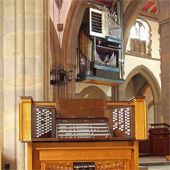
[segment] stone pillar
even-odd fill
[[[3,49],[2,51],[3,47],[3,28],[4,30],[3,25],[4,27],[3,20],[3,1],[0,1],[0,50],[1,48],[0,53],[0,137],[2,149],[2,153],[3,153],[3,149],[4,141],[3,143],[4,135],[3,129],[4,130],[3,124],[3,120],[4,104],[4,94],[3,90],[4,88],[3,86],[4,82],[3,77],[4,79],[4,64]],[[3,160],[3,157],[2,158]]]
[[[10,164],[10,168],[12,169],[16,169],[16,103],[16,93],[15,89],[16,81],[16,40],[15,32],[16,26],[15,17],[16,13],[15,4],[15,0],[7,1],[4,0],[4,20],[3,25],[4,23],[3,39],[4,47],[3,45],[4,67],[4,118],[3,122],[4,128],[4,144],[3,159],[3,163],[6,164]]]
[[[157,123],[163,123],[162,116],[160,113],[162,113],[161,108],[162,110],[161,106],[162,106],[160,101],[154,101],[154,111],[155,117],[154,115],[155,119],[154,122]]]
[[[126,91],[125,86],[124,84],[120,84],[119,86],[118,84],[118,100],[121,101],[125,101],[125,89]],[[126,100],[127,100],[127,99],[126,98]]]
[[[112,86],[111,89],[112,93],[111,100],[114,101],[119,101],[119,85],[114,85],[116,86]]]
[[[2,148],[3,168],[5,164],[10,164],[10,169],[22,170],[26,169],[25,158],[25,144],[19,143],[18,130],[19,130],[18,123],[18,104],[20,101],[20,97],[25,95],[32,96],[36,100],[44,100],[44,57],[48,57],[47,56],[44,51],[44,46],[46,39],[43,38],[48,33],[44,31],[44,26],[43,26],[47,13],[44,13],[44,9],[49,7],[45,5],[48,5],[47,1],[39,0],[0,0],[0,69],[0,134],[0,138],[2,141]]]
[[[18,124],[19,120],[18,109],[18,104],[20,101],[20,96],[24,96],[25,94],[25,51],[25,39],[24,34],[25,30],[25,25],[24,18],[25,20],[24,13],[24,0],[18,0],[16,1],[15,2],[15,6],[16,10],[15,15],[15,35],[16,39],[15,41],[16,55],[15,59],[16,73],[16,81],[15,85],[16,89],[15,95],[16,93],[15,100],[15,104],[16,124],[15,122],[16,130],[16,169],[20,170],[24,170],[25,168],[25,144],[21,143],[18,139],[19,139],[19,129]]]
[[[45,54],[44,49],[45,48],[43,40],[45,36],[44,33],[44,29],[43,25],[44,19],[44,5],[49,5],[47,4],[41,0],[36,0],[35,3],[35,67],[35,100],[42,100],[44,96],[44,87],[43,89],[44,81],[43,69],[44,67],[44,56],[47,57]],[[48,32],[45,33],[48,34]]]
[[[25,84],[26,88],[25,91],[25,95],[28,96],[28,95],[33,97],[34,100],[35,98],[35,71],[36,67],[35,56],[35,19],[35,1],[31,0],[25,0]]]
[[[162,90],[162,110],[163,122],[168,123],[170,124],[170,84],[170,49],[169,45],[170,41],[170,2],[168,1],[161,1],[161,0],[158,2],[159,6],[159,24],[160,42],[160,46],[161,64],[161,72]]]

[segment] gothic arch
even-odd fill
[[[72,76],[75,77],[76,77],[76,55],[77,41],[80,27],[84,14],[86,8],[88,4],[88,0],[72,0],[67,17],[65,24],[63,35],[61,49],[62,61],[65,70],[72,71]],[[69,98],[74,98],[76,93],[75,88],[75,81],[71,81],[68,86],[63,88],[64,93],[65,93],[64,97]]]
[[[133,25],[138,17],[138,16],[145,4],[146,4],[147,0],[139,0],[135,1],[131,1],[128,6],[126,10],[123,15],[123,29],[124,37],[124,41],[123,45],[124,53],[125,55],[126,46],[128,41],[130,30]],[[158,20],[159,18],[159,7],[158,0],[155,0],[156,5],[158,10]]]
[[[135,75],[140,74],[146,79],[151,88],[153,94],[154,102],[155,119],[155,122],[160,122],[161,120],[161,91],[159,84],[153,73],[146,67],[143,65],[139,65],[141,66],[138,66],[131,71],[127,77],[124,85],[125,92],[126,92],[128,84],[130,81]]]
[[[104,91],[99,88],[100,87],[94,86],[93,85],[88,87],[87,87],[80,92],[79,97],[82,98],[86,98],[87,96],[88,95],[89,95],[96,99],[103,99],[108,100],[108,98],[106,94],[105,95]]]
[[[56,31],[53,21],[50,18],[49,24],[50,22],[50,33],[49,31],[50,35],[49,37],[50,41],[49,56],[47,63],[46,69],[46,73],[48,80],[46,81],[50,82],[50,76],[47,75],[50,75],[50,70],[53,66],[53,68],[58,68],[59,64],[57,62],[59,59],[59,55],[60,45],[59,38]],[[56,93],[57,87],[55,86],[50,87],[49,83],[47,86],[46,92],[48,97],[48,100],[53,100],[53,102],[56,98]]]
[[[66,64],[66,68],[72,67],[76,67],[76,62],[75,58],[76,54],[77,38],[78,38],[79,30],[84,14],[86,8],[88,4],[88,0],[72,0],[72,1],[68,14],[65,25],[65,27],[63,35],[62,45],[64,61],[64,64]]]
[[[152,40],[151,42],[152,33],[152,29],[150,23],[145,19],[137,17],[138,18],[134,21],[137,21],[141,23],[146,27],[148,27],[148,43],[146,44],[146,48],[145,55],[150,56],[151,56],[151,48]],[[131,38],[130,33],[127,41],[127,42],[130,41],[132,41],[130,40],[134,38]],[[130,46],[131,55],[136,55],[134,54],[133,53],[131,49],[132,46]],[[125,51],[126,53],[127,51],[127,47],[124,48],[126,48]],[[130,32],[132,28],[131,26],[130,30]],[[134,45],[133,47],[135,47]]]

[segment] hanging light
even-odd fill
[[[52,68],[50,72],[50,78],[51,76],[50,84],[56,86],[64,85],[73,80],[75,78],[71,78],[73,77],[68,74],[74,72],[72,71],[66,71],[63,69],[57,70],[54,68]]]

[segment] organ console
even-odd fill
[[[21,97],[22,102],[19,105],[19,135],[20,141],[27,143],[28,165],[29,170],[39,169],[44,170],[85,170],[83,169],[92,170],[94,169],[99,170],[105,170],[109,169],[126,170],[133,169],[138,170],[138,140],[145,139],[147,138],[147,119],[146,104],[143,98],[139,97],[133,98],[132,100],[124,102],[108,102],[101,99],[59,99],[55,102],[36,102],[30,97]]]

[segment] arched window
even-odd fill
[[[131,53],[143,55],[145,54],[150,55],[150,31],[148,23],[142,20],[140,20],[138,19],[132,27],[130,33],[130,46],[131,50],[130,48]]]

